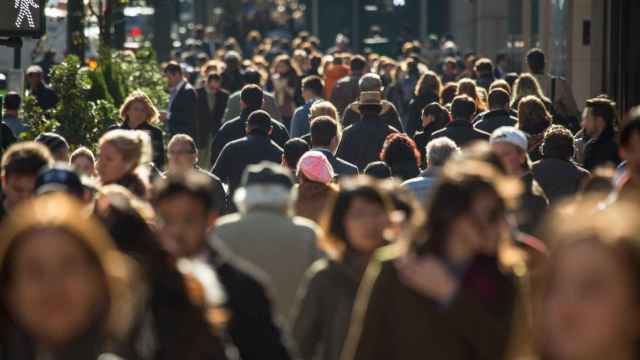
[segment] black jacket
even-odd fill
[[[44,110],[48,110],[53,108],[58,103],[59,99],[56,93],[48,86],[43,83],[34,91],[30,95],[34,96],[37,102],[38,106]]]
[[[358,99],[360,93],[359,86],[359,81],[363,74],[360,73],[356,74],[352,74],[337,81],[333,89],[329,100],[335,105],[339,114],[342,114],[349,105],[350,104]]]
[[[208,145],[209,138],[213,138],[216,134],[221,126],[224,113],[226,109],[229,94],[227,91],[220,89],[215,95],[215,105],[212,111],[209,107],[208,100],[208,92],[203,88],[199,88],[197,92],[196,131],[196,136],[195,140],[198,148],[201,149]]]
[[[253,132],[246,137],[233,141],[225,146],[211,171],[214,175],[218,176],[221,180],[229,185],[229,194],[232,196],[235,191],[239,186],[243,172],[248,165],[256,164],[262,161],[270,161],[278,164],[281,163],[283,152],[282,148],[275,143],[266,135],[257,132]]]
[[[389,126],[378,116],[370,118],[364,119],[360,121],[344,130],[343,136],[337,151],[336,156],[345,160],[357,166],[362,172],[368,164],[372,162],[379,161],[379,155],[385,140],[389,134],[397,132],[397,130]]]
[[[521,178],[524,186],[523,191],[519,199],[519,207],[516,214],[518,223],[519,230],[525,233],[535,235],[547,209],[548,205],[548,201],[541,186],[535,180],[533,174],[530,172]]]
[[[479,115],[474,123],[474,127],[479,130],[483,131],[491,135],[497,128],[505,126],[516,126],[518,119],[512,115],[512,113],[508,110],[494,110],[483,113]]]
[[[242,111],[240,116],[232,120],[227,122],[220,128],[213,141],[211,147],[211,165],[215,164],[216,161],[226,144],[246,136],[246,126],[248,117],[252,111],[244,110]],[[279,147],[283,147],[285,143],[289,140],[289,135],[285,126],[281,123],[271,118],[272,129],[271,138]]]
[[[337,177],[350,176],[354,176],[359,174],[358,169],[355,165],[341,159],[335,156],[332,152],[326,149],[316,148],[312,150],[322,152],[326,156],[329,162],[332,166],[335,173]]]
[[[178,134],[186,134],[195,139],[196,121],[196,111],[197,95],[196,91],[189,83],[185,81],[178,91],[174,99],[169,108],[170,116],[168,120],[168,128],[171,136]]]
[[[577,193],[581,185],[590,175],[588,171],[578,166],[571,161],[552,158],[545,158],[533,164],[532,168],[533,178],[540,184],[551,204],[567,196],[572,196]]]
[[[460,119],[462,120],[455,120],[449,123],[445,128],[433,133],[431,139],[434,139],[442,137],[447,137],[454,141],[460,148],[476,140],[489,140],[490,134],[480,130],[475,129],[468,120]]]
[[[585,143],[584,154],[584,168],[590,171],[594,170],[597,167],[603,165],[610,164],[617,166],[620,162],[618,151],[618,146],[612,133],[604,133],[596,139],[591,139]]]
[[[421,163],[423,168],[426,168],[426,146],[431,139],[433,134],[439,130],[443,129],[448,123],[443,120],[439,121],[435,121],[422,128],[422,130],[416,133],[415,132],[414,140],[419,151],[421,155]]]
[[[128,130],[138,130],[147,132],[150,136],[153,154],[152,160],[154,164],[158,169],[162,169],[166,162],[166,157],[164,145],[164,136],[162,130],[152,125],[147,122],[145,122],[138,127],[134,129],[129,126],[127,120],[120,125],[116,125],[110,128],[109,131],[117,129]]]
[[[388,163],[391,169],[392,176],[400,179],[404,181],[417,177],[420,173],[420,169],[417,165],[415,161],[402,161],[404,162],[392,163]]]
[[[405,131],[409,137],[413,137],[416,132],[422,128],[422,109],[426,106],[434,102],[438,102],[438,96],[431,94],[427,94],[420,96],[414,96],[409,102],[406,116],[405,127]]]
[[[390,102],[386,100],[382,100],[382,109],[380,113],[380,119],[388,125],[399,131],[403,131],[404,128],[400,120],[400,116],[395,106]],[[356,106],[358,102],[354,102],[348,106],[342,115],[342,123],[344,129],[360,121],[361,119],[361,115]]]

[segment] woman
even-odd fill
[[[640,209],[633,203],[617,203],[603,210],[596,211],[597,200],[589,199],[577,204],[571,204],[556,211],[545,227],[544,238],[550,245],[550,255],[533,273],[531,302],[520,312],[521,318],[515,332],[520,334],[514,342],[515,353],[509,359],[587,360],[592,359],[640,359],[638,319],[640,312],[640,241],[637,215]],[[524,309],[533,309],[533,314]]]
[[[337,187],[332,184],[336,175],[330,163],[323,153],[316,151],[308,151],[302,156],[297,164],[297,169],[296,173],[298,178],[296,207],[296,215],[310,219],[317,223],[320,223],[320,217],[325,209],[328,201],[337,193]]]
[[[374,251],[386,243],[384,233],[390,224],[390,213],[392,205],[371,179],[365,177],[341,183],[341,188],[332,204],[328,207],[323,222],[324,238],[320,245],[331,257],[317,262],[309,269],[299,295],[298,304],[294,309],[295,313],[292,333],[302,359],[315,359],[334,360],[339,359],[351,317],[351,310],[360,281],[368,262]]]
[[[476,104],[477,110],[475,115],[481,114],[487,110],[486,102],[481,99],[479,91],[474,80],[468,78],[464,78],[458,82],[458,88],[456,96],[461,95],[467,95],[473,99]]]
[[[446,83],[442,89],[440,96],[441,99],[440,104],[444,106],[450,110],[451,104],[456,95],[458,91],[458,84],[455,82],[448,82],[450,83]]]
[[[405,181],[417,177],[420,172],[420,154],[416,147],[415,143],[410,137],[405,134],[399,133],[394,133],[387,136],[382,148],[380,155],[380,160],[386,162],[391,168],[393,176]]]
[[[518,106],[518,123],[517,127],[521,130],[526,133],[528,142],[528,154],[533,162],[540,160],[542,156],[540,149],[544,139],[544,133],[552,125],[552,116],[547,110],[543,102],[537,96],[528,96],[521,99]]]
[[[144,289],[131,262],[118,252],[104,228],[97,222],[89,217],[82,205],[64,194],[54,194],[36,198],[22,205],[10,214],[4,225],[0,238],[0,288],[3,295],[0,301],[0,358],[25,360],[46,359],[96,359],[103,353],[110,352],[126,358],[139,359],[143,358],[133,350],[137,347],[129,343],[134,317],[139,313],[138,308]]]
[[[544,94],[537,80],[533,75],[526,73],[520,75],[514,84],[513,88],[512,97],[511,108],[517,111],[519,107],[519,103],[527,96],[534,96],[542,102],[547,112],[552,113],[554,112],[552,103]]]
[[[114,130],[103,135],[99,142],[99,156],[97,164],[97,171],[102,185],[117,184],[126,188],[140,198],[145,199],[147,195],[148,181],[148,177],[146,176],[144,166],[149,163],[151,150],[149,143],[149,138],[147,134],[140,131],[118,130]]]
[[[442,85],[439,76],[432,71],[428,71],[420,77],[415,89],[413,97],[409,103],[406,121],[406,133],[411,137],[413,137],[415,132],[421,128],[421,117],[422,109],[429,104],[440,101],[440,96]]]
[[[302,105],[299,73],[294,67],[291,58],[287,55],[280,55],[274,59],[271,75],[271,78],[268,84],[267,90],[274,93],[276,101],[282,116],[283,124],[289,128],[291,119],[295,110],[298,106]]]
[[[431,135],[435,132],[445,127],[451,120],[451,115],[447,108],[435,102],[424,107],[421,114],[421,122],[422,130],[416,133],[414,139],[417,147],[421,155],[421,163],[422,167],[426,167],[426,146],[431,139]]]
[[[505,216],[506,200],[495,170],[486,163],[459,160],[449,162],[443,170],[440,183],[434,190],[428,209],[428,219],[408,246],[402,243],[380,252],[370,264],[361,284],[350,330],[341,359],[449,359],[501,359],[506,350],[512,310],[516,293],[514,279],[500,269],[509,269],[510,263],[503,262],[509,231]]]
[[[111,130],[117,129],[130,130],[141,130],[147,132],[150,136],[153,153],[153,163],[158,169],[162,169],[165,164],[165,154],[163,133],[157,126],[159,122],[159,113],[157,109],[153,104],[150,98],[143,91],[133,91],[127,98],[119,110],[120,118],[124,120],[121,125],[113,127]]]
[[[96,177],[95,164],[96,160],[94,154],[88,148],[84,147],[80,147],[71,154],[69,163],[80,175],[92,178]]]

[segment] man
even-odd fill
[[[490,140],[492,150],[499,158],[505,170],[506,175],[521,179],[523,186],[523,190],[519,198],[519,207],[516,214],[519,230],[527,234],[535,235],[548,205],[548,201],[540,185],[535,181],[531,172],[530,162],[527,151],[528,147],[528,141],[525,133],[513,127],[501,127],[492,133]]]
[[[187,135],[183,134],[177,134],[169,142],[167,148],[167,155],[168,163],[166,175],[184,173],[191,170],[195,170],[210,177],[214,191],[213,196],[216,204],[221,206],[215,210],[222,214],[226,213],[227,209],[227,194],[219,178],[207,171],[201,168],[198,164],[199,152],[193,139]]]
[[[446,125],[446,127],[433,133],[432,138],[447,137],[455,142],[461,148],[474,141],[485,141],[489,139],[490,134],[474,128],[471,123],[473,115],[476,113],[476,105],[473,99],[466,95],[460,95],[455,97],[452,103],[452,113],[453,121]]]
[[[240,90],[244,85],[244,79],[242,71],[242,59],[239,53],[235,51],[229,51],[224,55],[225,68],[221,76],[221,84],[224,89],[230,93],[233,93]]]
[[[197,96],[196,90],[187,81],[184,76],[181,66],[175,62],[171,62],[164,68],[164,74],[170,89],[170,95],[168,111],[160,113],[160,119],[167,124],[168,131],[171,136],[182,133],[194,137],[196,129],[196,118]]]
[[[363,56],[357,55],[351,59],[350,68],[352,74],[338,81],[334,87],[331,95],[330,100],[336,107],[338,114],[342,114],[349,104],[350,104],[358,98],[360,91],[359,85],[360,78],[364,75],[367,65],[366,59]]]
[[[234,253],[256,266],[267,274],[275,291],[274,301],[277,312],[284,318],[288,317],[294,304],[296,293],[305,272],[318,256],[319,252],[316,247],[316,225],[307,219],[290,216],[291,212],[293,179],[289,171],[275,164],[266,162],[249,166],[243,175],[242,186],[238,189],[235,199],[239,212],[219,219],[216,224],[216,230],[213,238],[218,238]]]
[[[379,160],[379,155],[385,140],[389,134],[399,132],[385,123],[380,117],[382,106],[381,92],[362,92],[357,106],[358,111],[361,115],[361,120],[345,129],[343,136],[336,153],[337,156],[357,166],[359,170],[363,171],[369,163],[374,162]]]
[[[491,60],[487,58],[482,58],[477,60],[475,64],[475,71],[478,77],[476,81],[477,85],[483,88],[488,91],[491,85],[495,79],[494,68],[493,64]]]
[[[603,97],[597,97],[586,101],[581,124],[583,132],[582,142],[583,144],[583,164],[584,168],[590,171],[594,170],[597,166],[608,165],[617,166],[620,161],[616,139],[617,135],[616,132],[617,120],[615,102]]]
[[[458,72],[457,61],[452,57],[447,57],[444,61],[443,66],[442,64],[443,69],[442,82],[444,84],[451,82],[455,82],[458,76]]]
[[[222,287],[224,293],[217,297],[217,307],[221,306],[228,317],[226,330],[238,350],[240,359],[291,359],[284,345],[280,329],[275,325],[272,314],[270,301],[263,285],[257,279],[261,276],[235,258],[218,243],[207,243],[208,233],[214,230],[214,224],[219,215],[215,209],[220,207],[211,195],[213,193],[211,179],[206,175],[193,171],[180,174],[172,174],[156,183],[153,189],[152,202],[160,219],[158,232],[164,244],[170,244],[170,251],[180,264],[201,264],[213,271],[201,285],[206,289]]]
[[[309,145],[306,141],[300,138],[292,138],[284,145],[283,149],[282,166],[294,172],[296,171],[298,162],[305,153],[310,150]]]
[[[44,83],[44,77],[42,67],[35,65],[28,67],[26,74],[28,84],[27,95],[33,96],[35,98],[38,105],[44,111],[54,108],[58,102],[58,97],[54,91]]]
[[[541,149],[542,159],[536,162],[532,166],[532,171],[534,179],[538,182],[548,197],[550,203],[554,203],[564,198],[575,195],[579,190],[582,184],[590,177],[590,172],[576,165],[572,160],[575,148],[574,139],[571,131],[559,125],[552,125],[545,133]]]
[[[64,137],[56,133],[50,132],[45,132],[40,134],[36,137],[34,141],[47,147],[55,162],[60,162],[67,163],[69,160],[70,145]]]
[[[14,137],[20,139],[22,134],[28,131],[28,127],[18,118],[21,104],[21,99],[19,94],[15,92],[10,92],[4,96],[3,105],[4,111],[2,119],[2,122],[10,128]]]
[[[313,75],[303,79],[301,84],[302,90],[302,96],[306,103],[295,110],[291,123],[291,137],[301,137],[305,135],[309,132],[309,118],[311,106],[316,102],[322,100],[322,95],[324,91],[324,82],[319,76]]]
[[[400,116],[395,106],[392,102],[383,99],[381,101],[380,118],[383,122],[401,132],[405,130],[400,120]],[[370,73],[361,77],[359,84],[360,93],[365,92],[379,92],[381,97],[383,93],[382,81],[379,75]],[[342,125],[345,128],[359,121],[361,116],[358,110],[358,101],[353,101],[342,114]]]
[[[238,90],[231,95],[228,101],[223,120],[224,123],[240,116],[242,110],[241,107],[241,90]],[[264,100],[261,109],[267,111],[274,120],[281,121],[282,117],[279,108],[276,103],[274,95],[271,93],[263,91],[263,96]],[[251,84],[261,86],[261,75],[255,68],[249,68],[244,71],[244,81],[246,85]]]
[[[328,116],[321,116],[313,120],[310,131],[311,135],[311,149],[323,153],[333,168],[338,177],[353,176],[358,175],[358,167],[338,157],[335,154],[340,141],[338,131],[338,125],[335,120]]]
[[[493,133],[497,128],[505,126],[516,126],[518,119],[511,114],[510,109],[510,96],[508,92],[500,88],[492,89],[489,95],[489,106],[490,110],[478,116],[474,124],[474,127],[489,134]]]
[[[546,64],[545,54],[541,49],[535,48],[529,51],[526,56],[526,62],[531,72],[538,81],[544,93],[551,100],[555,113],[557,122],[573,131],[577,131],[577,117],[579,113],[578,107],[570,85],[564,78],[554,77],[545,72]]]
[[[211,157],[210,155],[211,164],[215,163],[223,148],[229,143],[246,136],[247,120],[250,114],[262,108],[264,95],[263,90],[257,85],[250,84],[245,86],[241,93],[241,103],[242,111],[240,116],[226,123],[220,128],[213,141],[211,147]],[[281,147],[288,141],[289,135],[284,125],[276,120],[271,119],[271,125],[272,131],[270,135],[274,142]]]
[[[262,161],[270,161],[277,164],[281,162],[283,154],[282,148],[272,141],[270,137],[273,129],[272,120],[268,114],[262,110],[257,110],[248,117],[246,128],[247,136],[231,142],[225,146],[212,169],[212,173],[217,176],[225,183],[229,185],[229,193],[232,197],[239,184],[243,173],[248,165],[258,163]]]
[[[222,123],[222,118],[226,108],[229,95],[227,91],[221,88],[221,78],[219,74],[215,73],[210,73],[207,77],[206,85],[197,90],[197,102],[196,141],[198,150],[201,155],[199,161],[200,166],[207,166],[211,163],[210,156],[210,150],[211,144]]]
[[[460,148],[450,139],[445,137],[431,140],[426,147],[427,169],[421,173],[418,177],[405,181],[402,185],[414,193],[419,201],[425,200],[429,192],[433,187],[442,168],[448,159],[454,155],[460,153]]]
[[[23,142],[11,146],[3,155],[2,161],[1,178],[3,192],[0,207],[0,219],[19,204],[33,195],[35,189],[37,177],[40,171],[53,163],[53,159],[48,149],[43,145],[32,142]]]

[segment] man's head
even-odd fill
[[[11,146],[4,154],[2,160],[2,187],[6,200],[5,205],[10,209],[14,207],[24,200],[32,196],[35,189],[36,179],[41,170],[53,163],[53,159],[49,151],[45,146],[32,142],[23,142]]]
[[[321,98],[324,92],[324,82],[319,76],[315,75],[305,77],[302,81],[302,95],[305,101],[308,101],[315,98]]]
[[[168,144],[167,149],[168,168],[169,172],[184,172],[190,169],[193,169],[198,160],[198,151],[195,142],[189,135],[183,134],[177,134],[172,137]]]
[[[510,98],[509,94],[505,90],[498,88],[491,90],[489,97],[489,106],[491,110],[506,110],[509,108]]]
[[[544,139],[541,147],[541,151],[544,158],[551,158],[565,160],[569,160],[573,157],[575,149],[574,146],[574,137],[571,131],[560,125],[553,125],[547,129],[544,135]]]
[[[490,142],[492,150],[500,159],[508,175],[519,177],[521,176],[525,168],[527,168],[529,163],[528,158],[528,141],[526,135],[521,131],[513,127],[504,126],[497,129],[493,132],[490,138]]]
[[[456,60],[452,57],[447,57],[449,58],[446,58],[443,66],[443,70],[445,74],[450,75],[455,75],[457,72],[458,68]]]
[[[172,61],[167,64],[164,69],[164,74],[168,84],[170,88],[177,86],[183,79],[183,71],[180,65],[176,62]]]
[[[279,165],[266,161],[255,165],[251,165],[246,168],[242,177],[241,186],[234,194],[234,201],[241,213],[246,213],[252,210],[262,208],[274,209],[286,213],[291,206],[292,202],[292,196],[291,191],[294,181],[291,171]]]
[[[428,143],[426,147],[426,154],[427,164],[429,168],[436,167],[442,167],[449,158],[455,154],[460,153],[460,149],[455,142],[450,139],[446,137],[442,137],[433,140]]]
[[[208,74],[207,79],[207,89],[211,92],[216,93],[220,90],[221,86],[221,78],[220,74],[213,72]]]
[[[466,95],[459,95],[454,98],[452,105],[452,115],[455,120],[465,120],[470,121],[476,112],[477,109],[474,100],[470,97]]]
[[[367,61],[364,57],[360,55],[356,55],[351,59],[350,68],[352,73],[357,74],[362,74],[365,70],[367,66]]]
[[[243,73],[243,77],[245,84],[249,84],[260,85],[262,81],[262,78],[260,73],[257,69],[253,68],[247,68]]]
[[[283,154],[282,165],[287,168],[293,171],[297,168],[298,162],[304,153],[310,150],[309,146],[306,141],[300,138],[292,138],[286,142],[283,148]]]
[[[42,133],[36,137],[35,142],[42,144],[48,148],[55,161],[64,162],[68,162],[69,158],[69,153],[70,147],[68,143],[64,137],[56,133],[46,132],[47,133]]]
[[[258,110],[262,107],[264,94],[262,88],[259,86],[254,84],[250,84],[244,86],[241,91],[241,107],[250,111]]]
[[[478,60],[477,60],[475,64],[475,72],[481,77],[493,77],[494,75],[494,68],[493,64],[491,60],[487,58],[482,58]]]
[[[37,87],[42,83],[44,78],[43,75],[43,70],[40,66],[36,65],[32,65],[27,69],[26,74],[27,80],[29,84],[29,87],[33,89]]]
[[[326,148],[334,152],[337,148],[339,142],[338,133],[338,124],[335,120],[328,116],[320,116],[312,121],[310,126],[311,144],[313,148]]]
[[[359,82],[359,86],[360,92],[375,92],[373,91],[382,92],[383,90],[383,86],[381,78],[378,74],[371,73],[367,73],[360,78]]]
[[[251,134],[256,133],[264,135],[270,135],[272,130],[272,126],[271,119],[269,115],[266,111],[258,110],[251,113],[248,118],[247,123],[247,128],[246,130],[247,134]]]
[[[211,229],[219,214],[218,210],[222,204],[215,204],[214,190],[211,177],[194,170],[181,173],[172,173],[155,183],[152,192],[152,202],[160,219],[160,234],[165,247],[171,251],[175,257],[192,257],[198,255],[204,249],[207,231]]]
[[[633,177],[637,179],[640,178],[640,107],[636,107],[631,110],[628,120],[620,132],[620,152],[621,158],[627,161],[627,166]]]
[[[3,101],[3,107],[6,115],[18,116],[17,115],[21,105],[21,98],[19,94],[15,92],[9,92],[4,96]]]
[[[608,133],[613,136],[617,127],[617,121],[616,106],[614,102],[609,99],[602,97],[597,97],[586,101],[585,108],[582,115],[582,121],[581,125],[587,135],[593,138],[600,136],[603,133]]]
[[[362,93],[361,91],[357,106],[358,111],[360,112],[361,116],[365,118],[378,115],[382,109],[382,100],[380,91],[367,91]]]
[[[527,64],[529,68],[533,74],[543,74],[545,69],[546,61],[544,52],[538,48],[534,48],[529,51],[526,56]]]

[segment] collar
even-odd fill
[[[471,128],[472,126],[471,122],[469,120],[463,119],[454,119],[454,120],[450,122],[447,126],[448,127],[466,127]]]
[[[183,78],[175,87],[171,88],[171,92],[175,92],[179,91],[185,84],[186,82]]]
[[[326,155],[331,155],[332,157],[335,155],[329,148],[323,147],[316,147],[311,149],[313,151],[318,151]]]

